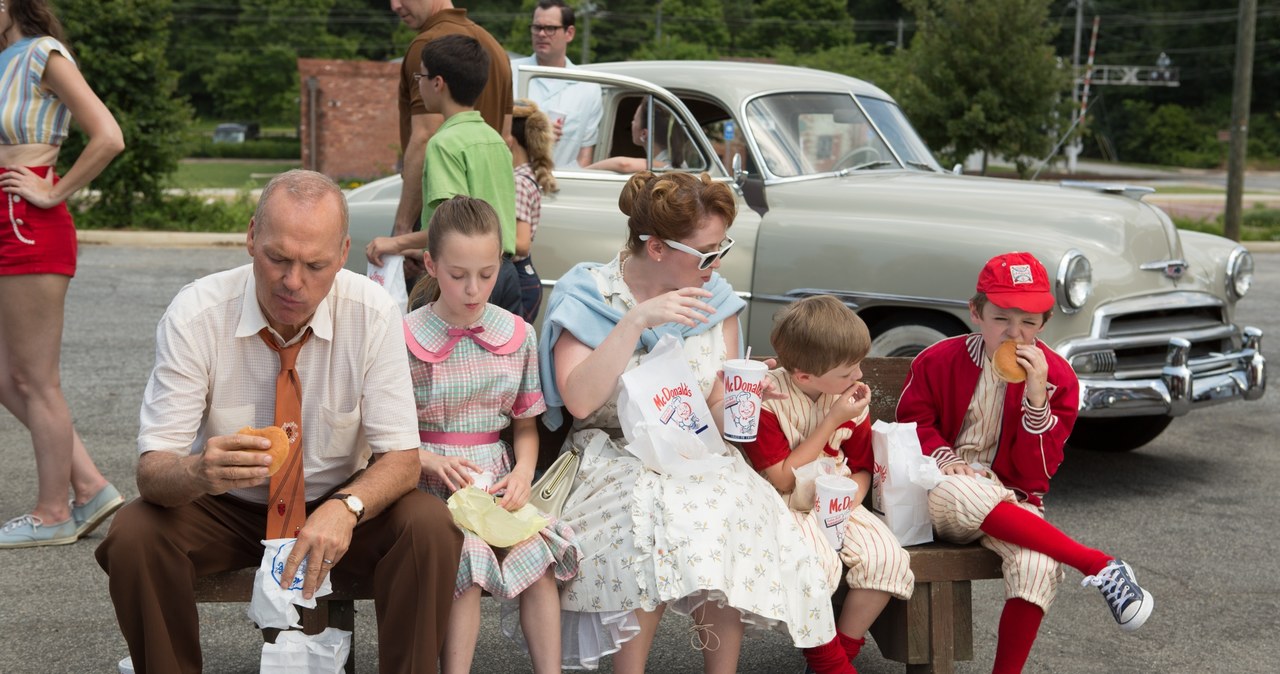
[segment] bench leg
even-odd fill
[[[954,661],[973,659],[971,589],[970,581],[936,581],[929,583],[917,583],[910,601],[892,600],[873,625],[870,631],[885,658],[904,663],[909,674],[951,674],[954,670]]]
[[[953,583],[949,581],[937,581],[929,584],[927,601],[929,606],[929,625],[928,630],[929,652],[927,663],[907,666],[908,674],[952,674],[954,670],[955,651],[954,646],[954,618],[955,598],[953,592]]]
[[[309,635],[315,635],[319,634],[330,625],[330,614],[331,602],[323,599],[318,599],[316,607],[312,609],[298,607],[303,633]]]
[[[348,658],[344,670],[348,674],[355,674],[355,657],[356,641],[354,637],[355,608],[354,601],[348,600],[330,602],[329,615],[329,625],[353,633]]]

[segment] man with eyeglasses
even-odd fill
[[[428,42],[447,35],[460,34],[475,38],[491,57],[488,81],[474,107],[491,127],[505,138],[509,137],[513,104],[511,68],[506,50],[483,28],[469,19],[465,9],[455,8],[451,0],[390,0],[390,7],[406,25],[418,32],[409,47],[401,66],[399,89],[400,138],[403,154],[403,185],[392,236],[418,231],[423,208],[421,186],[426,145],[443,122],[442,115],[427,112],[415,77],[421,66],[421,52]]]
[[[599,126],[603,114],[600,87],[595,84],[538,77],[530,81],[527,97],[537,103],[555,125],[557,140],[552,156],[557,168],[575,168],[592,163],[594,148],[598,141]],[[565,68],[576,67],[566,56],[568,46],[575,36],[574,10],[562,0],[540,0],[535,8],[530,29],[534,54],[530,56],[510,61],[513,70],[523,65],[534,65]]]

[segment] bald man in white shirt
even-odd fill
[[[141,497],[122,508],[95,556],[110,578],[110,590],[121,629],[137,671],[200,672],[202,665],[193,584],[196,577],[259,564],[267,518],[269,457],[262,451],[269,442],[236,429],[275,425],[276,382],[281,360],[266,338],[282,349],[301,342],[295,367],[301,390],[301,430],[307,515],[281,577],[290,578],[306,559],[304,595],[310,598],[325,574],[372,577],[379,628],[379,660],[383,671],[434,672],[445,634],[462,539],[442,501],[415,489],[419,474],[417,418],[400,313],[390,296],[368,279],[343,269],[349,247],[347,205],[337,185],[319,173],[297,170],[278,176],[265,188],[246,237],[251,264],[198,279],[179,292],[157,327],[157,356],[141,409],[137,479]]]

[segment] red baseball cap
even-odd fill
[[[988,261],[980,273],[977,284],[977,291],[986,295],[989,301],[1000,307],[1017,309],[1030,313],[1042,313],[1052,309],[1055,302],[1046,269],[1032,254],[1025,252],[1012,252],[996,256]]]

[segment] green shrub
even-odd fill
[[[1223,228],[1221,222],[1213,221],[1203,218],[1196,218],[1184,216],[1173,215],[1171,218],[1176,227],[1181,230],[1197,231],[1221,236],[1223,232]]]
[[[1240,238],[1244,241],[1280,241],[1280,209],[1269,208],[1257,203],[1253,208],[1247,209],[1242,213]],[[1172,218],[1176,228],[1204,232],[1221,236],[1224,231],[1224,216],[1220,215],[1213,220],[1176,216]]]
[[[195,158],[281,159],[299,160],[301,156],[301,144],[298,138],[266,137],[240,143],[213,143],[211,138],[200,138],[187,156]]]
[[[1280,209],[1253,208],[1242,213],[1241,232],[1241,239],[1248,241],[1280,241]]]
[[[1247,156],[1250,164],[1274,164],[1280,157],[1280,111],[1269,113],[1255,113],[1251,115],[1249,122]]]
[[[152,207],[139,203],[129,217],[128,222],[122,222],[115,216],[84,201],[74,204],[76,227],[83,229],[124,229],[203,232],[245,232],[256,205],[256,199],[246,191],[240,191],[233,198],[209,197],[189,193],[165,195],[157,206]]]

